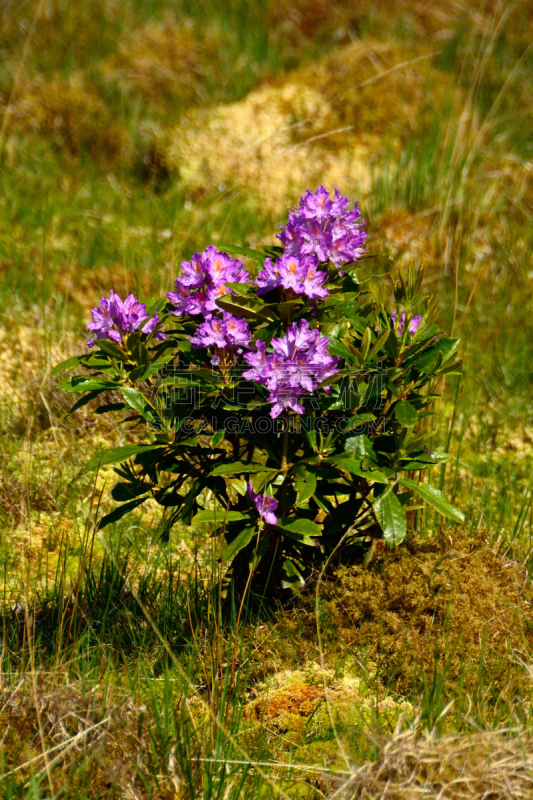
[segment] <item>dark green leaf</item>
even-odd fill
[[[125,360],[125,355],[118,345],[110,340],[105,339],[97,341],[96,345],[101,351],[107,355],[117,359],[121,361]]]
[[[238,317],[253,318],[265,321],[274,320],[278,317],[269,306],[265,306],[256,296],[237,296],[230,293],[216,300],[216,305],[222,309]]]
[[[307,503],[314,493],[317,485],[317,477],[315,472],[310,470],[306,472],[305,478],[295,481],[294,487],[298,494],[296,505],[301,506]]]
[[[51,376],[53,377],[58,373],[63,370],[69,370],[75,367],[80,365],[87,356],[88,355],[75,356],[65,360],[56,365],[51,371]]]
[[[110,412],[122,410],[126,407],[125,403],[119,402],[121,403],[116,403],[104,404],[93,410],[95,414],[102,414]]]
[[[412,404],[406,400],[399,400],[395,406],[395,415],[398,423],[404,427],[412,427],[418,422],[418,413]]]
[[[403,477],[399,482],[405,488],[417,493],[423,500],[434,508],[440,514],[457,522],[464,522],[464,514],[447,500],[437,488],[423,484],[418,484],[411,480]]]
[[[118,502],[125,502],[144,494],[148,492],[151,487],[146,484],[139,484],[119,482],[114,487],[111,492],[111,495],[114,500]]]
[[[209,523],[219,526],[229,522],[237,521],[250,518],[248,516],[237,511],[227,511],[224,509],[209,509],[200,511],[193,517],[191,525]]]
[[[407,528],[405,516],[400,502],[390,487],[384,487],[374,500],[373,507],[380,526],[383,532],[385,542],[390,546],[399,545],[405,537],[407,532]]]
[[[79,393],[87,391],[96,391],[98,392],[115,390],[121,386],[116,382],[106,381],[101,379],[91,378],[87,378],[79,376],[75,376],[64,381],[59,385],[59,389],[72,393]]]
[[[211,472],[212,475],[228,476],[265,471],[266,467],[264,465],[255,463],[234,462],[217,465]]]
[[[86,466],[86,470],[92,470],[104,465],[122,463],[135,455],[149,451],[159,449],[164,450],[160,445],[126,445],[121,447],[110,449],[92,458]]]
[[[99,394],[102,392],[99,390],[90,392],[86,395],[78,400],[70,409],[65,416],[68,416],[73,413],[81,407],[85,406],[87,404],[92,400],[99,396]]]
[[[257,537],[257,529],[256,525],[250,525],[238,534],[234,540],[227,544],[223,551],[222,558],[223,562],[230,563],[238,552],[248,545],[255,535]]]
[[[132,387],[121,387],[122,394],[127,404],[136,411],[147,421],[153,423],[155,418],[155,415],[153,410],[142,394],[136,389]]]
[[[104,516],[100,521],[96,530],[100,530],[108,525],[119,520],[128,513],[133,510],[144,502],[146,498],[138,498],[117,508],[112,512]]]

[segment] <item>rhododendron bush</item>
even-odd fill
[[[255,588],[297,586],[332,554],[362,554],[380,538],[389,546],[400,544],[407,534],[406,512],[426,503],[456,522],[463,517],[425,478],[430,467],[444,463],[448,456],[432,449],[430,418],[440,377],[457,369],[457,340],[442,336],[434,320],[434,303],[417,298],[421,277],[411,270],[405,279],[380,278],[392,289],[386,302],[368,291],[361,260],[366,256],[366,234],[360,210],[336,189],[333,198],[323,186],[303,196],[278,235],[280,245],[253,249],[211,246],[182,263],[175,285],[163,300],[140,303],[132,294],[123,300],[111,290],[93,310],[87,352],[57,366],[55,371],[85,368],[60,384],[65,391],[81,394],[75,409],[105,394],[96,412],[122,415],[145,431],[145,442],[111,449],[93,457],[89,469],[113,463],[118,480],[111,493],[118,506],[100,520],[100,527],[116,521],[151,497],[162,507],[161,533],[165,538],[178,521],[196,530],[209,525],[219,544],[218,556],[232,577],[251,575]]]

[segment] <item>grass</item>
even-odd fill
[[[447,4],[258,0],[151,3],[91,0],[81,5],[33,0],[2,7],[0,84],[0,315],[0,556],[2,611],[0,764],[1,798],[157,798],[325,797],[347,780],[353,765],[385,760],[383,747],[398,725],[434,730],[461,753],[456,737],[481,728],[519,728],[526,743],[531,728],[528,642],[489,661],[491,642],[484,640],[457,677],[448,658],[428,657],[409,687],[395,670],[382,674],[371,649],[347,640],[332,599],[323,588],[317,611],[311,601],[260,616],[219,603],[210,545],[183,528],[161,543],[156,508],[100,537],[93,533],[96,514],[106,510],[105,470],[94,480],[83,468],[95,447],[125,443],[132,434],[82,409],[67,418],[68,404],[49,375],[52,364],[79,350],[89,309],[108,288],[157,296],[166,291],[183,259],[212,242],[244,244],[270,241],[300,191],[324,181],[360,198],[374,251],[400,265],[413,261],[425,267],[424,289],[438,296],[442,327],[462,337],[465,365],[462,380],[445,385],[435,421],[435,440],[451,449],[453,460],[432,477],[466,513],[465,538],[492,543],[503,563],[519,562],[529,575],[533,565],[532,454],[532,277],[528,260],[532,242],[531,134],[532,91],[531,10],[528,2]],[[424,537],[455,537],[429,514],[415,522]],[[317,612],[325,646],[317,647]],[[456,631],[447,653],[462,645]],[[531,614],[522,617],[527,635]]]

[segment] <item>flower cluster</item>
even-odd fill
[[[230,291],[225,284],[233,282],[249,283],[249,275],[241,261],[232,259],[226,254],[218,251],[212,244],[202,253],[195,253],[190,262],[182,261],[182,277],[176,280],[176,292],[167,293],[167,298],[176,310],[170,312],[177,317],[183,314],[201,315],[205,318],[190,341],[194,348],[213,348],[214,352],[211,358],[211,364],[216,365],[221,363],[222,351],[226,351],[225,355],[233,358],[234,354],[240,355],[248,344],[251,336],[248,324],[242,319],[225,312],[220,316],[214,316],[220,310],[216,304],[216,300]]]
[[[227,349],[240,355],[248,344],[251,336],[248,324],[244,319],[235,317],[227,312],[223,312],[222,318],[212,316],[199,326],[195,335],[191,337],[190,341],[193,346],[199,348],[214,347],[215,353],[210,360],[214,366],[220,363],[220,351]]]
[[[259,287],[258,295],[264,294],[273,289],[280,287],[286,290],[291,290],[297,294],[305,295],[309,299],[318,299],[326,296],[330,293],[323,285],[327,279],[327,273],[318,270],[318,259],[313,255],[306,256],[293,254],[294,255],[283,254],[274,264],[270,258],[266,259],[263,270],[259,272],[255,283]]]
[[[152,334],[160,320],[157,314],[151,316],[146,309],[146,305],[141,303],[131,294],[123,301],[114,291],[110,289],[110,298],[102,297],[99,306],[92,309],[92,322],[88,323],[87,327],[95,336],[86,342],[89,347],[94,346],[96,340],[108,339],[120,345],[122,343],[124,334],[132,333],[140,328],[142,333]],[[167,338],[163,332],[156,332],[155,338],[161,340]]]
[[[406,315],[404,311],[397,323],[397,311],[395,310],[392,314],[392,320],[394,329],[398,338],[403,334],[406,322]],[[408,331],[409,335],[414,335],[420,326],[423,317],[419,314],[411,319],[408,326]]]
[[[243,377],[265,386],[270,392],[268,399],[273,405],[270,413],[274,419],[287,407],[301,414],[305,411],[301,401],[302,394],[312,394],[320,384],[337,373],[337,366],[340,359],[330,356],[327,349],[329,338],[320,334],[317,329],[310,330],[307,319],[303,319],[298,323],[291,323],[284,337],[271,339],[274,353],[268,354],[264,343],[258,340],[255,351],[244,354],[244,358],[251,368],[243,373]]]
[[[203,253],[195,253],[190,262],[183,261],[181,278],[176,279],[176,291],[167,293],[167,298],[176,310],[170,312],[177,317],[183,314],[201,315],[208,319],[219,310],[215,303],[217,299],[230,291],[225,285],[232,282],[249,283],[249,275],[241,261],[232,259],[226,254],[219,252],[215,246],[209,245]]]
[[[278,506],[278,501],[268,495],[262,495],[253,491],[252,484],[248,482],[247,487],[247,493],[249,498],[255,505],[260,517],[261,517],[269,524],[276,525],[278,521],[275,512]]]
[[[336,189],[334,199],[330,198],[328,190],[320,185],[315,193],[307,191],[300,201],[299,206],[289,213],[288,223],[277,236],[285,247],[285,254],[303,256],[315,255],[320,263],[330,261],[338,267],[345,263],[357,261],[363,253],[366,234],[363,229],[364,222],[361,218],[361,214],[356,203],[353,209],[347,210],[350,200]]]

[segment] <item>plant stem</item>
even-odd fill
[[[283,434],[282,455],[281,466],[284,471],[287,469],[287,459],[289,436],[289,425],[287,412],[285,410],[284,414],[284,418],[287,424]]]

